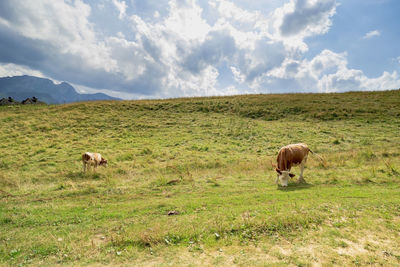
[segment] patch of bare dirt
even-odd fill
[[[103,234],[96,234],[96,235],[92,237],[91,242],[92,242],[92,246],[99,247],[108,241],[107,240],[107,239],[105,235]]]
[[[349,240],[341,240],[344,242],[349,246],[345,247],[340,247],[336,249],[336,252],[340,255],[347,255],[352,257],[357,255],[364,254],[368,253],[368,252],[364,247],[363,242],[359,243],[356,243]]]

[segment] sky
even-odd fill
[[[396,0],[244,0],[39,0],[32,1],[17,0],[0,0],[0,77],[27,75],[49,78],[56,82],[66,81],[83,93],[103,92],[113,96],[130,99],[270,93],[331,92],[400,89],[400,1]]]

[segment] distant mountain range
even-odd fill
[[[29,97],[35,96],[36,98],[49,104],[57,104],[73,102],[97,100],[122,100],[102,93],[88,94],[79,94],[70,84],[63,82],[60,84],[56,84],[52,81],[48,79],[25,75],[23,76],[6,77],[0,78],[0,98],[4,98],[11,97],[18,101],[21,101]]]

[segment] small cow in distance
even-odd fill
[[[92,166],[94,171],[96,170],[97,166],[101,165],[103,166],[107,166],[107,160],[102,157],[101,154],[97,153],[86,152],[83,154],[82,155],[83,171],[85,172]]]
[[[303,176],[304,167],[307,160],[308,154],[310,152],[314,154],[308,147],[306,144],[301,143],[299,144],[292,144],[282,147],[279,151],[277,158],[277,163],[276,172],[278,173],[276,181],[276,185],[280,181],[282,186],[287,187],[289,179],[295,176],[294,174],[290,173],[291,167],[300,164],[301,169],[300,174],[298,181],[300,183],[305,183]]]

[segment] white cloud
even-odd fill
[[[230,67],[230,68],[234,76],[235,81],[240,84],[244,83],[246,78],[244,74],[241,73],[239,69],[233,66]]]
[[[361,88],[365,90],[382,90],[395,89],[399,89],[400,87],[400,78],[399,74],[395,71],[391,73],[385,71],[380,77],[374,78],[370,78],[364,77],[363,83]]]
[[[112,2],[119,12],[119,19],[123,19],[126,15],[127,5],[125,1],[112,0]]]
[[[28,67],[26,67],[10,63],[8,64],[4,64],[0,65],[0,77],[7,77],[24,75],[28,75],[40,77],[44,77],[44,75],[39,71],[33,70]]]
[[[365,34],[363,38],[364,39],[371,39],[369,38],[380,36],[380,32],[378,30],[375,30],[371,31]]]
[[[72,5],[61,1],[41,0],[31,2],[25,2],[22,4],[13,4],[7,28],[18,33],[22,36],[31,40],[40,41],[49,45],[46,49],[48,53],[54,53],[54,57],[67,57],[72,55],[78,58],[87,65],[93,68],[103,69],[106,71],[112,71],[116,66],[116,62],[111,59],[108,50],[104,43],[98,40],[92,26],[88,20],[91,10],[90,6],[79,0],[75,0]]]
[[[195,0],[184,0],[180,1],[176,0],[171,0],[169,3],[170,7],[170,11],[169,15],[163,23],[165,28],[179,36],[180,39],[184,39],[186,41],[200,41],[200,42],[204,40],[211,27],[207,23],[202,17],[202,9],[197,5]]]
[[[282,18],[281,24],[279,30],[282,36],[287,37],[295,35],[299,35],[303,37],[318,34],[326,33],[332,24],[330,18],[335,14],[337,5],[335,0],[299,0],[295,1],[293,0],[281,7],[281,10],[278,9],[277,13],[281,12]]]
[[[337,54],[328,50],[324,50],[322,53],[311,61],[311,66],[316,58],[320,58],[324,62],[330,62],[327,64],[323,64],[322,68],[323,72],[314,71],[318,80],[318,89],[323,92],[340,92],[354,90],[383,90],[399,88],[400,86],[400,79],[396,71],[391,73],[385,72],[379,77],[375,78],[369,78],[360,70],[348,68],[347,53]]]
[[[142,99],[143,95],[138,94],[114,91],[113,90],[97,88],[95,89],[77,84],[70,83],[75,88],[78,93],[85,94],[103,93],[113,97],[115,97],[128,100],[137,99]],[[149,98],[148,96],[145,98]]]
[[[315,56],[312,60],[290,61],[285,62],[282,67],[270,72],[263,76],[260,82],[260,86],[267,88],[269,92],[305,92],[309,91],[318,92],[341,92],[355,90],[383,90],[400,88],[400,78],[396,70],[392,73],[384,72],[380,77],[374,78],[369,78],[360,70],[348,68],[347,53],[335,53],[329,50],[325,50]],[[294,88],[284,88],[285,84]]]

